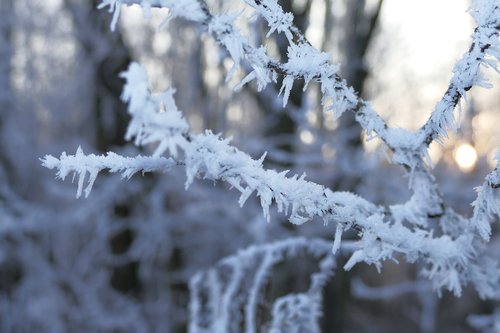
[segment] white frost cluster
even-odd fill
[[[129,104],[128,112],[133,117],[128,127],[125,138],[129,140],[135,137],[135,145],[140,146],[155,143],[159,143],[153,155],[154,157],[161,156],[166,150],[175,157],[177,156],[177,147],[183,144],[185,140],[182,135],[189,130],[189,126],[177,108],[173,96],[176,90],[170,89],[157,96],[152,96],[149,90],[149,83],[147,75],[143,67],[136,63],[132,63],[127,71],[121,74],[122,78],[126,79],[126,84],[122,95],[122,99]],[[163,109],[168,110],[165,112],[158,112]]]
[[[307,43],[297,45],[292,43],[288,49],[288,61],[283,66],[287,73],[284,79],[282,88],[285,92],[283,105],[286,106],[291,88],[295,77],[304,77],[305,84],[303,89],[305,90],[312,79],[319,74],[315,73],[319,68],[321,72],[319,76],[322,78],[329,78],[334,76],[339,69],[339,66],[329,65],[329,59],[330,57],[328,53],[320,52]]]
[[[243,50],[244,40],[239,31],[234,28],[233,21],[238,17],[237,13],[236,15],[226,15],[214,16],[208,25],[208,32],[217,35],[220,41],[226,48],[234,62],[232,67],[227,75],[226,81],[229,81],[233,76],[239,66],[244,54]]]
[[[42,165],[47,168],[52,169],[57,169],[57,177],[63,181],[69,174],[73,173],[73,179],[78,176],[78,185],[76,197],[79,198],[83,192],[87,198],[91,191],[98,174],[105,169],[112,173],[121,173],[123,178],[129,179],[138,172],[164,171],[176,164],[172,159],[161,157],[140,156],[130,157],[124,157],[112,152],[99,156],[93,154],[85,155],[82,149],[79,147],[75,155],[67,155],[64,151],[61,155],[59,159],[49,155],[45,156],[42,160]],[[84,190],[85,181],[88,175],[87,185]]]
[[[276,1],[270,0],[263,0],[257,1],[245,0],[246,3],[258,10],[258,11],[265,19],[268,23],[270,29],[267,36],[269,36],[276,31],[279,33],[284,33],[290,42],[294,38],[290,30],[293,26],[293,16],[291,13],[287,13],[283,12],[282,8]]]
[[[298,333],[305,332],[316,333],[320,333],[321,331],[318,324],[318,319],[321,313],[320,305],[316,300],[312,299],[310,295],[306,294],[287,294],[277,300],[273,306],[272,315],[273,318],[270,333],[279,333],[283,332]]]
[[[472,226],[476,229],[479,234],[485,241],[489,241],[491,232],[490,222],[494,216],[500,216],[500,197],[498,184],[499,176],[498,167],[487,176],[484,184],[476,189],[478,193],[477,198],[472,204],[474,208],[474,214],[471,220]]]
[[[102,0],[98,7],[99,9],[109,7],[109,12],[113,14],[113,18],[110,26],[112,31],[114,31],[120,15],[122,5],[131,5],[138,4],[143,8],[144,16],[148,19],[151,15],[150,11],[152,7],[160,7],[169,8],[170,12],[166,19],[160,24],[160,29],[165,27],[171,19],[178,17],[190,20],[198,21],[202,21],[206,19],[206,14],[201,6],[201,2],[196,0],[184,0],[180,1],[176,0]]]

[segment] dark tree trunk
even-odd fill
[[[91,62],[86,64],[91,72],[91,78],[92,92],[90,96],[94,100],[88,105],[92,108],[95,130],[95,145],[102,152],[108,151],[113,146],[120,146],[124,144],[124,136],[129,117],[126,112],[126,106],[120,98],[124,82],[118,76],[120,72],[125,71],[132,60],[130,52],[119,31],[111,32],[109,27],[110,21],[109,14],[105,11],[100,11],[95,8],[100,1],[92,0],[66,0],[66,6],[72,14],[77,39],[83,53],[82,57],[84,61]]]
[[[14,19],[14,11],[13,0],[2,0],[0,3],[0,167],[2,172],[5,172],[6,180],[2,180],[2,182],[6,181],[10,183],[13,182],[14,170],[15,169],[8,155],[7,145],[9,144],[9,139],[5,134],[5,127],[14,110],[13,91],[11,83],[12,81],[12,73],[11,66],[13,53],[12,36]],[[0,177],[3,175],[0,172]]]
[[[278,90],[281,85],[282,77],[280,77],[278,81],[277,87],[270,86],[265,89],[273,89],[272,93],[264,94],[255,92],[254,96],[259,106],[269,120],[269,122],[264,134],[267,136],[274,136],[289,135],[291,138],[297,131],[297,124],[290,112],[277,110],[278,103],[274,100],[270,100],[276,98]],[[279,2],[285,12],[291,12],[294,16],[294,23],[300,30],[305,32],[309,24],[308,19],[311,1],[307,1],[306,5],[299,9],[293,7],[293,0],[284,0]],[[295,81],[290,92],[287,108],[299,109],[303,108],[304,94],[303,90],[304,82],[300,81]],[[281,59],[286,62],[289,43],[283,34],[277,34],[275,38],[279,51]],[[276,148],[292,154],[294,150],[294,145],[292,140],[289,142],[277,144]],[[275,161],[275,163],[280,164],[285,167],[290,167],[292,163],[284,163]],[[272,156],[267,159],[272,160]]]
[[[351,1],[346,1],[347,12],[344,18],[343,26],[345,27],[341,45],[341,49],[345,50],[344,61],[341,74],[346,80],[349,85],[362,97],[364,93],[364,85],[369,73],[365,63],[365,56],[376,29],[383,2],[383,0],[379,0],[373,12],[367,12],[365,8],[366,4],[366,0],[355,0]],[[339,120],[339,124],[335,140],[345,150],[344,161],[348,168],[358,163],[357,159],[363,152],[361,136],[362,131],[360,126],[355,120],[354,113],[345,113]],[[346,177],[338,180],[333,186],[336,189],[341,190],[354,191],[359,184],[362,177],[354,174],[352,177]]]

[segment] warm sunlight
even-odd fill
[[[462,171],[466,172],[470,172],[475,166],[477,162],[478,158],[477,153],[475,149],[472,145],[466,143],[460,145],[455,149],[454,154],[454,158],[457,164]]]

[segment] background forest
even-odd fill
[[[265,168],[291,171],[337,191],[352,191],[377,204],[395,204],[411,196],[402,170],[388,162],[388,150],[376,139],[367,141],[353,115],[345,114],[338,120],[322,111],[320,87],[312,84],[304,91],[303,82],[294,82],[286,109],[278,96],[282,80],[260,92],[254,83],[233,91],[245,73],[237,73],[234,81],[224,82],[232,63],[225,50],[187,21],[171,20],[167,28],[158,31],[166,12],[153,10],[148,21],[138,6],[123,9],[115,32],[109,29],[113,14],[97,9],[98,0],[0,0],[0,332],[186,332],[188,328],[189,279],[197,272],[209,269],[221,259],[251,245],[257,246],[294,237],[317,237],[333,243],[333,229],[319,221],[298,227],[287,222],[285,217],[271,210],[270,224],[263,215],[258,198],[252,197],[240,209],[237,194],[218,182],[195,181],[186,192],[184,170],[137,175],[124,182],[116,175],[102,175],[88,198],[75,200],[75,186],[68,182],[55,182],[53,172],[42,167],[39,159],[46,154],[59,155],[61,151],[74,152],[80,145],[87,154],[112,151],[128,156],[151,153],[150,147],[134,148],[123,140],[130,119],[120,98],[125,81],[118,76],[135,60],[146,66],[154,91],[176,87],[175,100],[196,133],[208,129],[234,139],[232,143],[256,159],[266,152]],[[474,24],[467,12],[468,1],[339,0],[283,0],[278,3],[294,16],[294,22],[316,48],[329,52],[334,63],[341,63],[341,76],[385,117],[391,125],[414,130],[422,125],[446,89],[454,62],[467,50]],[[420,279],[418,264],[385,262],[381,270],[361,263],[348,272],[342,269],[350,256],[339,253],[335,273],[323,291],[323,314],[320,321],[321,332],[474,332],[491,328],[488,320],[471,314],[494,314],[496,302],[481,300],[473,288],[466,288],[460,298],[446,291],[439,297],[426,279]],[[430,153],[437,181],[449,205],[460,213],[471,215],[474,190],[495,166],[495,150],[500,146],[498,77],[491,71],[486,73],[496,90],[472,89],[467,103],[462,105],[462,127],[441,144],[432,144]],[[306,254],[274,266],[264,296],[269,300],[307,288],[310,276],[317,268],[318,260]],[[288,43],[282,34],[266,35],[269,27],[261,17],[237,21],[243,31],[256,31],[254,44],[265,44],[276,58],[286,58]],[[240,1],[208,0],[209,7],[216,13],[240,12]],[[263,323],[271,309],[271,302],[259,303]],[[490,248],[500,250],[497,235],[493,234]],[[356,237],[354,231],[343,236],[347,241]]]

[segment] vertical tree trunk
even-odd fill
[[[270,125],[266,128],[264,135],[268,136],[293,135],[297,132],[297,124],[290,112],[281,112],[275,109],[276,103],[274,100],[279,92],[277,88],[270,86],[265,89],[272,89],[274,93],[266,94],[254,92],[253,94],[259,107],[270,121]],[[308,19],[311,2],[312,1],[308,0],[299,12],[293,5],[293,0],[284,0],[278,2],[282,7],[284,12],[291,12],[294,16],[294,23],[300,30],[305,32],[309,24]],[[304,97],[303,87],[304,83],[301,81],[295,81],[291,89],[288,103],[289,107],[300,109],[303,107]],[[285,36],[280,33],[275,36],[281,59],[286,60],[289,45]],[[288,142],[275,147],[289,153],[293,153],[294,147],[293,139]],[[286,167],[290,167],[292,163],[288,163],[276,162]],[[277,86],[278,87],[281,85],[281,79],[280,77]],[[267,159],[272,162],[272,155]]]
[[[112,147],[125,144],[124,136],[128,122],[128,117],[125,104],[120,99],[124,83],[119,77],[119,73],[126,70],[131,60],[130,52],[126,45],[119,31],[114,32],[110,31],[110,20],[108,12],[97,10],[98,0],[66,0],[65,5],[72,15],[76,37],[81,49],[82,77],[86,77],[89,81],[87,86],[92,90],[86,95],[92,99],[87,104],[94,123],[86,126],[90,127],[94,126],[94,146],[102,152],[110,151]],[[142,287],[138,277],[138,261],[131,261],[113,268],[110,284],[115,290],[132,295],[139,296]],[[110,245],[113,251],[118,251],[122,248],[128,248],[134,241],[133,233],[125,227],[123,232],[110,239]],[[117,218],[127,217],[131,210],[127,207],[120,212],[125,212],[125,217],[118,214]]]
[[[369,73],[364,60],[370,43],[373,39],[374,33],[380,16],[383,0],[379,0],[373,12],[367,12],[365,8],[366,0],[340,0],[345,2],[346,14],[342,19],[343,35],[341,41],[340,49],[345,51],[341,75],[345,78],[347,82],[359,95],[363,95],[365,82]],[[353,113],[345,113],[339,120],[339,125],[335,132],[334,140],[336,147],[341,147],[340,156],[336,166],[337,170],[343,177],[337,178],[331,187],[337,190],[355,191],[363,176],[359,174],[358,168],[352,168],[358,165],[364,154],[361,137],[362,129],[356,121]],[[324,297],[324,309],[333,309],[323,317],[323,332],[345,332],[348,315],[348,303],[351,298],[351,273],[339,268],[334,279],[326,287]],[[332,27],[331,20],[325,21],[331,26],[327,28],[329,32]]]
[[[109,15],[104,11],[100,11],[95,8],[100,1],[94,0],[66,0],[65,3],[72,15],[77,39],[82,51],[82,62],[85,70],[90,71],[90,84],[92,101],[89,105],[93,114],[95,130],[95,145],[101,151],[108,151],[112,146],[124,144],[124,135],[128,121],[125,104],[120,99],[123,86],[123,82],[117,75],[126,69],[131,61],[130,52],[119,32],[111,32],[109,26]]]
[[[2,0],[0,3],[0,107],[3,112],[0,115],[3,116],[11,110],[12,106],[11,93],[12,95],[11,86],[11,60],[13,51],[11,42],[12,40],[12,31],[13,17],[14,13],[12,0]]]
[[[382,7],[383,0],[379,0],[373,12],[366,12],[366,0],[353,0],[351,1],[345,1],[347,12],[344,18],[343,26],[345,27],[343,37],[341,43],[341,49],[346,50],[343,58],[342,75],[350,86],[361,96],[364,94],[364,85],[369,72],[365,64],[365,56],[371,41],[372,41]],[[339,179],[337,183],[333,184],[334,188],[341,190],[354,191],[359,184],[360,179],[359,175],[352,174],[352,165],[358,164],[357,159],[362,152],[361,128],[355,120],[353,113],[346,113],[340,118],[335,140],[344,151],[341,163],[346,167],[339,166],[342,174],[352,175],[352,177],[346,177]]]
[[[12,37],[14,18],[14,11],[13,0],[2,0],[0,3],[0,168],[5,169],[0,171],[0,178],[5,171],[7,179],[2,181],[13,182],[13,166],[8,154],[8,147],[9,139],[5,133],[5,128],[14,108],[13,91],[11,83],[12,81],[12,73],[11,66],[13,54]]]

